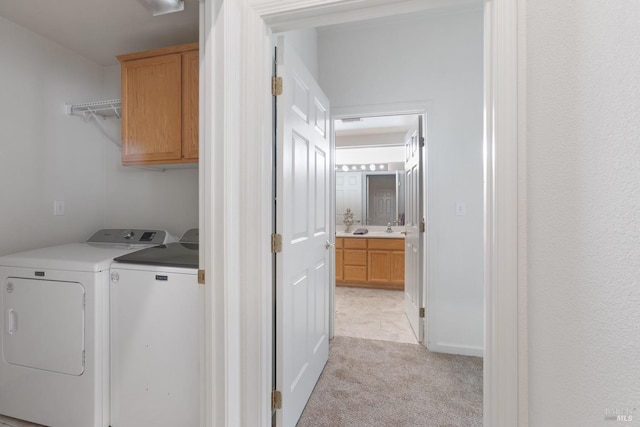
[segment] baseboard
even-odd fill
[[[470,356],[483,357],[484,355],[484,348],[477,346],[470,346],[460,345],[449,343],[444,343],[440,342],[438,343],[432,343],[426,346],[428,350],[434,352],[453,354]]]

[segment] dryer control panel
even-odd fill
[[[102,229],[93,234],[87,241],[89,243],[110,243],[115,244],[119,243],[134,244],[144,244],[159,245],[169,243],[175,240],[169,233],[164,230],[132,229]]]

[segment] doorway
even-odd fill
[[[419,205],[416,200],[407,199],[408,186],[406,168],[407,155],[411,149],[411,133],[426,112],[423,108],[410,113],[394,111],[388,106],[378,107],[383,114],[364,114],[354,110],[354,114],[334,116],[333,124],[335,147],[335,175],[336,285],[332,306],[335,335],[418,343],[424,341],[423,327],[413,327],[408,319],[414,304],[405,304],[406,295],[412,295],[409,290],[420,288],[418,306],[423,307],[422,297],[426,284],[421,275],[420,262],[407,262],[405,239],[411,224],[405,224],[405,219],[412,219],[412,207]],[[424,193],[426,189],[423,180],[418,184]],[[405,293],[405,280],[412,282]],[[353,219],[345,220],[348,211]],[[426,211],[423,202],[420,211]]]
[[[428,228],[436,236],[441,231],[446,236],[447,248],[443,245],[437,253],[457,266],[450,276],[464,272],[473,276],[471,281],[448,277],[471,287],[471,292],[460,291],[461,286],[455,282],[436,295],[445,299],[432,304],[433,310],[427,310],[422,296],[425,292],[421,270],[429,261],[426,251],[422,251],[420,239],[405,248],[405,260],[412,259],[411,265],[405,269],[405,279],[413,275],[413,292],[404,292],[412,297],[406,311],[416,336],[435,351],[458,354],[482,355],[483,300],[482,295],[482,196],[482,153],[481,146],[482,134],[480,101],[482,97],[482,76],[481,45],[476,38],[482,33],[482,13],[476,9],[465,15],[455,14],[451,17],[422,17],[409,27],[426,27],[441,37],[455,39],[455,35],[466,41],[461,46],[457,45],[449,49],[435,49],[436,45],[426,46],[417,63],[405,69],[393,68],[396,78],[390,78],[386,88],[380,85],[375,94],[387,94],[404,87],[398,81],[406,81],[404,88],[408,86],[427,99],[420,107],[403,105],[370,106],[363,112],[362,107],[352,107],[360,116],[389,116],[395,113],[425,114],[435,104],[443,111],[431,132],[435,141],[442,146],[433,157],[442,174],[457,175],[456,189],[439,194],[449,196],[453,194],[463,207],[469,205],[467,218],[456,218],[447,211],[445,222],[440,215],[423,215],[424,202],[416,197],[411,203],[411,226],[416,235]],[[356,33],[368,25],[374,28],[364,32],[369,36],[352,36],[346,28],[342,27],[334,38],[323,29],[322,38],[327,39],[333,56],[318,55],[321,64],[329,61],[333,70],[341,70],[333,76],[326,69],[322,76],[329,88],[333,87],[334,99],[341,99],[342,103],[362,102],[371,98],[371,85],[362,85],[357,92],[357,99],[346,97],[342,99],[335,92],[335,88],[358,87],[358,81],[377,80],[384,70],[374,70],[372,57],[377,58],[379,46],[366,46],[361,40],[374,37],[382,25],[387,26],[385,34],[396,34],[387,47],[399,46],[394,54],[388,53],[389,63],[410,63],[416,55],[411,46],[406,47],[407,41],[416,38],[423,40],[437,39],[434,34],[404,31],[407,22],[393,20],[389,23],[379,21],[360,23]],[[344,266],[345,280],[369,281],[371,275],[368,250],[365,254],[357,254],[356,262]],[[422,152],[423,140],[415,134],[403,140],[399,158],[402,167],[417,152]],[[473,245],[462,241],[472,233],[451,234],[452,221],[456,221],[456,228],[469,227],[471,217],[475,222]],[[427,315],[425,311],[442,316],[441,322],[430,322],[434,333],[428,336],[436,339],[424,340],[424,332]],[[417,189],[424,184],[424,176],[417,172],[411,174],[411,179],[406,179],[421,197],[424,192]],[[368,202],[362,202],[360,224],[368,226],[373,221]],[[300,95],[306,85],[293,82],[294,102],[300,101],[306,106],[308,97]],[[351,44],[351,52],[358,52],[358,59],[350,61],[334,52],[341,52],[340,48]],[[314,120],[312,101],[309,109],[298,104],[294,109],[296,114]],[[378,164],[338,165],[341,169],[349,165],[350,173],[354,173],[354,167],[363,171],[374,169],[378,172]],[[460,249],[453,254],[447,252],[451,248],[474,248],[473,266]],[[332,115],[344,122],[354,123],[353,117],[344,117],[346,106]],[[458,196],[469,191],[471,183],[474,200]],[[436,187],[444,181],[439,174],[436,180],[430,180]],[[467,306],[459,302],[461,293],[465,295]],[[459,337],[465,334],[471,336],[470,343]],[[312,201],[316,199],[311,188],[307,193]],[[430,222],[444,227],[427,226],[427,216]],[[367,177],[359,179],[366,189]],[[394,255],[390,250],[384,255],[389,259]],[[277,204],[282,205],[282,197],[277,195]],[[418,78],[411,71],[421,69]],[[278,121],[278,129],[288,128]],[[422,161],[416,161],[423,170]],[[449,326],[449,330],[443,329],[443,324]],[[440,267],[441,263],[434,263],[434,267]],[[385,169],[391,169],[388,162]],[[353,163],[360,163],[358,158]],[[277,307],[281,300],[276,300]]]

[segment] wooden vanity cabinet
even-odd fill
[[[343,238],[336,238],[335,249],[335,262],[336,278],[336,282],[340,282],[343,281]]]
[[[338,285],[344,284],[352,286],[392,289],[404,289],[404,239],[376,238],[336,238],[336,281]]]
[[[117,56],[121,63],[122,83],[122,165],[144,165],[186,163],[198,162],[198,137],[199,115],[198,107],[199,75],[199,61],[198,42],[155,50]]]
[[[343,281],[351,283],[366,283],[367,279],[367,239],[351,238],[344,238],[343,244],[344,248],[343,271]]]

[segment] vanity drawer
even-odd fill
[[[335,245],[336,249],[344,248],[343,247],[343,238],[336,238],[335,241]]]
[[[405,242],[404,239],[382,238],[377,239],[368,239],[368,249],[396,250],[403,250]]]
[[[367,282],[367,266],[350,266],[344,265],[344,273],[343,280],[346,282]]]
[[[364,250],[355,250],[345,249],[343,254],[344,260],[344,265],[357,266],[367,266],[367,252]]]
[[[344,244],[344,248],[349,249],[366,249],[367,247],[367,239],[363,238],[345,238],[343,244]]]

